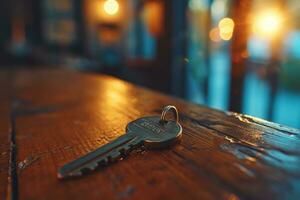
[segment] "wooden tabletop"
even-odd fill
[[[50,199],[216,199],[300,199],[300,131],[255,118],[234,113],[227,113],[196,105],[136,86],[105,75],[90,75],[67,71],[43,70],[39,71],[0,71],[0,195],[0,199]],[[145,148],[131,152],[129,156],[113,164],[76,179],[58,180],[57,169],[66,163],[97,148],[123,134],[127,123],[139,117],[147,115],[159,115],[164,105],[174,104],[180,112],[180,122],[183,127],[183,136],[181,144],[175,145],[169,149],[152,151]]]

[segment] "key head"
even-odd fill
[[[162,123],[160,122],[161,118],[157,116],[151,116],[147,117],[143,117],[133,121],[128,124],[126,128],[126,133],[135,135],[142,140],[145,146],[149,148],[159,149],[160,148],[165,148],[169,146],[179,142],[181,140],[182,134],[182,128],[180,124],[178,122],[174,121],[167,121]]]

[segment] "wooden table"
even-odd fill
[[[0,76],[0,141],[0,199],[104,199],[281,199],[300,199],[300,131],[255,118],[234,113],[227,113],[196,105],[136,86],[108,76],[82,74],[74,72],[50,70],[46,71],[1,71]],[[143,149],[134,151],[124,159],[80,178],[64,180],[57,179],[57,169],[64,164],[106,143],[124,133],[125,125],[132,120],[145,115],[159,115],[163,106],[168,104],[176,105],[180,112],[180,122],[183,127],[183,138],[182,143],[166,150],[154,151]]]

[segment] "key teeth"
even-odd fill
[[[126,141],[126,144],[122,144],[124,145],[118,147],[112,151],[108,153],[103,153],[102,155],[98,155],[102,157],[92,157],[94,158],[89,161],[93,163],[87,164],[82,163],[85,166],[82,166],[73,171],[66,175],[75,177],[82,176],[84,173],[95,170],[98,166],[105,166],[112,162],[116,161],[122,157],[127,155],[138,146],[139,146],[141,141],[135,138],[130,141]],[[59,171],[58,176],[60,178],[64,177],[62,172]]]
[[[135,142],[128,144],[123,147],[120,151],[122,154],[127,155],[138,145],[138,142]]]
[[[119,150],[120,154],[126,156],[128,155],[130,148],[131,147],[125,146],[120,149]]]
[[[70,174],[72,176],[77,177],[82,176],[82,171],[80,170],[81,171],[76,171]]]
[[[109,162],[113,162],[117,160],[118,160],[118,159],[121,155],[122,154],[118,151],[114,151],[110,153],[107,157]]]
[[[101,164],[103,165],[107,163],[107,161],[104,161],[103,159],[97,162],[95,162],[79,169],[80,170],[76,172],[71,174],[71,176],[80,176],[85,173],[87,173],[91,171],[93,171]]]
[[[96,162],[91,164],[88,166],[89,171],[90,170],[94,170],[98,167],[98,163]]]
[[[110,160],[112,160],[113,161],[117,159],[121,156],[121,152],[119,151],[113,151],[109,156]]]
[[[111,152],[110,154],[109,152],[108,159],[111,163],[112,162],[116,161],[122,157],[123,156],[129,155],[128,154],[131,148],[131,147],[127,145],[125,146],[124,146]]]
[[[103,158],[97,161],[97,164],[102,165],[106,165],[108,163],[108,159],[106,158],[107,157]]]

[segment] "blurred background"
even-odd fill
[[[1,0],[0,5],[0,69],[17,69],[21,68],[36,69],[50,68],[57,69],[69,69],[92,73],[106,73],[128,81],[200,104],[219,109],[239,112],[258,117],[300,129],[300,7],[299,0],[142,0],[13,0],[7,1]]]

